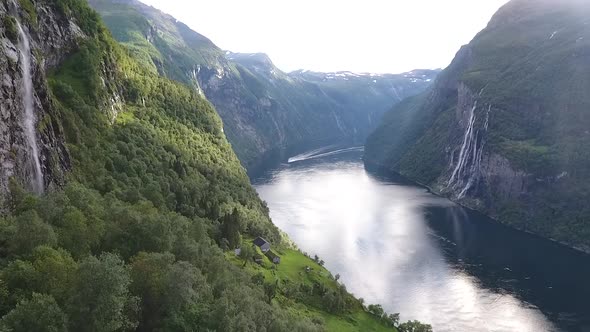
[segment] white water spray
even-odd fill
[[[23,93],[24,119],[23,126],[30,153],[29,162],[32,173],[31,183],[33,190],[37,193],[42,193],[44,189],[44,184],[43,175],[40,162],[38,145],[36,135],[36,121],[34,107],[34,94],[32,77],[31,72],[31,54],[30,43],[27,35],[24,31],[18,19],[16,20],[19,36],[19,41],[18,46],[21,56],[21,66],[23,78]]]
[[[480,130],[475,130],[476,117],[475,112],[477,108],[477,101],[475,101],[473,107],[471,108],[469,122],[464,137],[460,152],[459,158],[447,186],[456,189],[461,189],[457,198],[463,198],[476,182],[479,178],[480,174],[480,167],[483,154],[483,149],[484,141],[480,134]],[[489,114],[491,109],[491,105],[489,105],[483,127],[484,132],[488,130],[489,122]],[[467,176],[466,184],[464,180]]]
[[[449,185],[451,185],[461,178],[462,172],[467,162],[468,157],[474,140],[474,126],[476,118],[475,115],[475,111],[477,107],[477,102],[476,100],[470,112],[470,116],[467,129],[465,133],[463,141],[460,152],[459,158],[456,166],[449,181]]]

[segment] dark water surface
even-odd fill
[[[399,177],[371,174],[365,171],[361,159],[361,148],[337,152],[320,149],[292,157],[289,161],[253,180],[258,192],[269,205],[273,221],[292,238],[303,251],[319,255],[334,274],[339,273],[348,290],[369,303],[381,303],[388,312],[400,312],[402,320],[415,319],[432,324],[435,331],[590,331],[590,257],[549,241],[508,228],[472,211],[463,208]]]

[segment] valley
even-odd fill
[[[584,332],[589,330],[590,212],[586,202],[590,196],[590,116],[590,4],[585,0],[509,0],[496,12],[483,30],[462,46],[446,69],[411,69],[398,73],[298,70],[282,71],[266,53],[235,52],[221,47],[176,18],[139,0],[0,0],[0,314],[0,331],[369,331]],[[332,25],[322,26],[352,51],[361,36],[361,26],[347,22],[348,35],[338,35],[339,18],[330,16]],[[418,27],[392,31],[381,42],[398,46],[390,36],[424,36]],[[400,47],[391,62],[410,57],[414,49]],[[236,28],[220,16],[218,29]],[[212,13],[196,11],[195,18],[212,18]],[[371,22],[369,17],[354,16],[354,22]],[[424,29],[445,28],[420,22]],[[370,62],[372,49],[361,50]],[[442,56],[433,48],[428,56]]]
[[[308,146],[337,143],[345,140],[362,144],[371,131],[376,128],[382,115],[394,104],[407,97],[423,92],[435,78],[440,70],[416,70],[402,74],[338,73],[319,73],[299,71],[286,73],[277,68],[265,53],[242,54],[222,50],[211,41],[165,13],[135,0],[91,0],[90,4],[100,13],[116,39],[128,48],[150,71],[191,86],[205,96],[213,104],[223,120],[225,133],[242,163],[249,170],[256,168],[261,156],[297,146]]]

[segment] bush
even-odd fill
[[[53,297],[48,295],[34,294],[31,299],[22,301],[0,321],[0,330],[13,331],[37,331],[42,332],[67,331],[67,318]]]
[[[433,331],[431,326],[427,324],[423,324],[418,321],[408,321],[398,326],[398,330],[401,332],[431,332]]]
[[[6,37],[14,43],[18,43],[18,31],[16,19],[13,17],[8,15],[3,17],[2,21],[4,28]]]
[[[19,0],[20,7],[25,11],[27,15],[26,20],[27,18],[28,22],[34,25],[37,25],[38,21],[38,19],[36,9],[34,5],[31,1],[32,0]]]

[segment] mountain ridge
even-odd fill
[[[192,34],[201,35],[175,26],[181,24],[176,19],[153,8],[132,0],[91,0],[90,4],[100,12],[117,39],[143,59],[147,67],[169,78],[192,85],[213,103],[224,121],[225,132],[244,166],[249,169],[255,168],[258,159],[266,154],[292,146],[311,144],[318,142],[332,143],[344,140],[362,142],[376,124],[378,118],[399,99],[396,94],[402,98],[422,91],[430,82],[421,81],[412,83],[402,77],[389,80],[390,85],[386,85],[369,88],[362,84],[355,89],[347,86],[330,88],[330,92],[336,92],[340,95],[349,94],[351,90],[358,95],[345,100],[333,93],[326,93],[325,88],[311,81],[296,79],[277,68],[265,54],[246,55],[224,51],[208,42],[195,44],[183,43],[183,39],[190,39]],[[363,100],[375,96],[373,105]],[[437,72],[429,72],[433,79]]]

